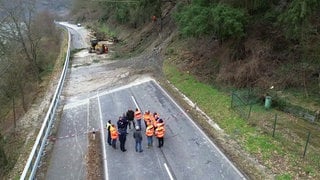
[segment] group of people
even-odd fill
[[[108,136],[107,141],[109,145],[116,149],[116,143],[118,138],[120,142],[120,147],[121,151],[125,152],[126,150],[125,145],[128,126],[131,130],[131,126],[136,129],[133,134],[133,138],[135,139],[135,148],[136,152],[143,152],[142,145],[142,141],[143,137],[142,132],[142,127],[141,122],[143,118],[145,126],[145,134],[147,138],[147,148],[153,147],[153,135],[158,139],[158,147],[160,148],[164,145],[165,125],[163,119],[160,118],[159,114],[155,112],[153,113],[147,111],[143,114],[137,107],[134,112],[131,108],[125,113],[121,116],[119,118],[117,122],[117,126],[111,122],[111,120],[108,121],[106,126],[108,131]]]

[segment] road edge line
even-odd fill
[[[100,97],[97,92],[98,100],[99,113],[100,121],[101,136],[102,142],[103,158],[104,174],[104,179],[107,180],[108,180],[108,174],[107,161],[106,148],[104,132],[104,127],[102,117],[102,113],[100,101]]]
[[[226,159],[233,168],[240,176],[243,179],[247,179],[243,173],[238,169],[228,157],[223,153],[222,152],[219,147],[215,145],[209,137],[204,132],[190,117],[174,100],[158,83],[154,80],[152,80],[166,96],[175,104],[184,115],[188,118],[190,122],[192,122],[197,129],[203,134],[213,147],[215,147],[220,154]]]

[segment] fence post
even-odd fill
[[[250,102],[250,106],[248,114],[247,120],[249,120],[251,113],[252,108],[252,104]]]
[[[311,133],[310,131],[309,131],[306,144],[305,147],[303,157],[304,158],[306,154],[308,144],[310,139]]]
[[[273,129],[273,133],[272,137],[276,136],[275,135],[276,126],[277,120],[277,114],[275,114],[275,119]]]
[[[231,109],[233,109],[233,102],[234,96],[234,92],[232,92],[231,99]]]

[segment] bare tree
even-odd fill
[[[16,128],[17,116],[16,112],[18,99],[24,100],[24,96],[23,89],[25,85],[26,80],[25,79],[26,75],[25,68],[24,64],[20,63],[19,58],[13,56],[10,62],[11,64],[10,68],[8,68],[6,72],[2,77],[2,82],[0,88],[2,90],[2,94],[8,99],[11,99],[11,104],[13,115],[13,121],[14,131]]]
[[[29,62],[32,71],[38,80],[42,80],[39,73],[38,58],[38,51],[41,39],[42,39],[43,35],[36,30],[38,29],[33,27],[33,21],[35,14],[35,0],[4,0],[0,2],[0,13],[5,15],[5,19],[4,21],[6,24],[5,28],[0,32],[0,36],[3,37],[9,41],[14,41],[20,44],[14,50],[18,52],[19,51],[23,52],[26,60]]]

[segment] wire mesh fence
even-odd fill
[[[232,93],[231,102],[231,108],[241,116],[242,118],[247,120],[250,125],[258,127],[263,134],[267,134],[271,136],[292,153],[301,158],[302,161],[309,162],[307,163],[320,171],[320,125],[317,121],[317,114],[312,113],[312,111],[308,111],[303,108],[294,107],[287,102],[284,103],[289,105],[288,107],[282,104],[282,108],[276,108],[284,111],[275,111],[271,108],[267,107],[266,100],[261,98],[258,94],[262,92],[247,90],[241,90]],[[278,102],[272,102],[274,108]],[[287,110],[291,108],[291,112]],[[292,110],[296,113],[291,113]]]

